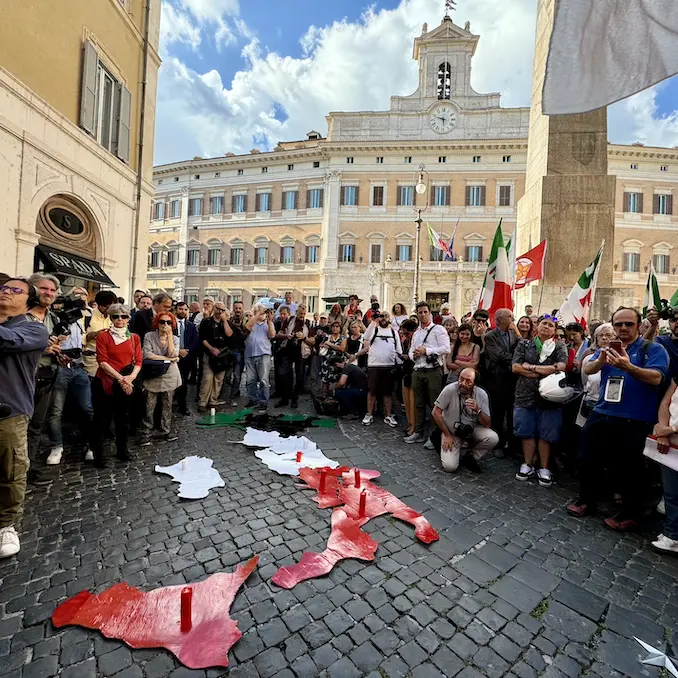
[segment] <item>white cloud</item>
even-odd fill
[[[162,51],[164,54],[171,44],[176,43],[185,43],[191,46],[195,50],[199,46],[201,39],[199,27],[195,26],[188,15],[180,10],[178,10],[168,2],[164,2],[161,9],[160,42]]]
[[[172,43],[187,43],[195,50],[200,44],[205,33],[212,35],[217,48],[236,42],[238,36],[251,37],[248,28],[239,17],[239,0],[162,0],[162,7],[160,42],[162,55],[167,55]]]
[[[417,64],[411,58],[413,41],[425,21],[431,30],[440,24],[442,3],[438,0],[402,0],[395,10],[366,9],[359,22],[338,21],[323,27],[311,26],[301,40],[301,59],[266,51],[244,26],[238,24],[236,0],[174,0],[198,22],[227,26],[250,39],[241,51],[247,66],[237,72],[230,83],[224,83],[216,69],[197,74],[176,58],[166,57],[161,69],[157,113],[156,162],[163,163],[200,155],[204,157],[247,152],[255,146],[271,149],[278,140],[302,139],[311,128],[326,133],[325,115],[334,110],[388,110],[390,96],[411,94],[417,86]],[[461,26],[470,19],[472,31],[481,37],[473,63],[472,85],[478,92],[501,92],[503,106],[527,106],[530,100],[536,7],[533,0],[460,0],[453,19]],[[644,94],[610,109],[610,134],[614,141],[633,141],[645,134],[649,143],[678,143],[676,116],[655,122],[654,98]],[[275,115],[282,108],[288,117],[281,122]]]

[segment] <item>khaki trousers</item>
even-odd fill
[[[219,397],[226,373],[227,372],[214,373],[209,364],[209,359],[207,355],[203,355],[203,369],[202,380],[200,384],[199,403],[200,407],[206,407],[218,401]]]
[[[20,415],[0,420],[0,528],[12,526],[21,518],[23,512],[29,463],[28,450],[28,431],[29,417],[25,415]]]

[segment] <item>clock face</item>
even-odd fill
[[[438,106],[431,111],[429,120],[431,127],[436,133],[443,134],[452,130],[456,125],[457,119],[456,112],[452,106],[447,104],[445,105]]]

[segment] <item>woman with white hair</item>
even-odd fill
[[[112,323],[111,327],[99,332],[96,338],[96,358],[99,366],[92,382],[92,396],[94,412],[92,449],[94,454],[94,464],[101,469],[106,466],[103,450],[105,433],[110,429],[111,420],[114,420],[117,458],[127,462],[130,458],[128,443],[131,397],[134,391],[134,381],[141,370],[142,362],[142,348],[140,338],[137,334],[130,333],[128,327],[130,312],[127,306],[115,303],[108,308],[108,315]]]
[[[589,354],[584,357],[581,364],[582,383],[584,387],[584,395],[576,421],[577,426],[583,427],[590,413],[598,402],[601,382],[601,371],[595,374],[587,375],[584,371],[584,366],[591,360],[598,349],[608,347],[611,341],[616,337],[611,323],[603,323],[597,327],[594,333],[591,348]]]

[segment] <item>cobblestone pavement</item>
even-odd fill
[[[187,423],[179,441],[161,449],[142,448],[129,465],[98,471],[75,462],[65,464],[52,488],[28,496],[20,558],[0,562],[0,675],[4,678],[90,677],[145,678],[227,675],[228,670],[188,671],[166,651],[132,651],[122,643],[81,628],[54,629],[49,620],[56,605],[82,589],[99,591],[122,580],[143,589],[194,582],[260,554],[260,566],[243,587],[231,609],[244,635],[230,653],[230,675],[242,677],[419,678],[438,676],[478,677],[655,676],[658,669],[639,664],[643,653],[634,635],[659,648],[678,631],[678,561],[654,554],[642,536],[612,534],[597,520],[567,519],[562,508],[572,491],[556,486],[550,489],[513,481],[514,462],[492,458],[482,475],[442,473],[434,453],[402,443],[402,434],[377,421],[369,430],[353,422],[333,430],[312,429],[309,434],[328,456],[343,464],[380,469],[384,486],[425,515],[440,532],[441,540],[427,547],[417,542],[410,526],[382,516],[365,527],[380,543],[374,562],[342,561],[328,577],[300,584],[288,592],[269,583],[277,567],[298,561],[305,549],[322,550],[329,535],[330,510],[320,510],[292,479],[273,474],[242,446],[228,442],[243,437],[238,429],[198,430]],[[153,464],[173,464],[188,453],[212,457],[227,485],[199,501],[181,502],[169,477],[153,475]]]

